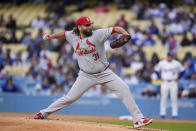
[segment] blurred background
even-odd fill
[[[141,0],[85,0],[81,1],[77,0],[67,0],[63,1],[53,0],[1,0],[0,5],[0,92],[0,96],[7,93],[20,94],[28,96],[60,96],[67,93],[76,79],[79,69],[71,45],[65,40],[59,40],[55,39],[47,41],[42,40],[42,36],[45,32],[50,34],[65,30],[71,30],[75,25],[75,20],[81,16],[88,16],[94,23],[93,25],[94,29],[116,26],[120,26],[126,29],[132,36],[132,40],[121,48],[112,50],[108,44],[119,37],[119,35],[114,35],[105,42],[105,46],[108,59],[111,65],[110,69],[120,76],[129,86],[135,98],[156,99],[160,99],[160,86],[161,80],[159,80],[154,72],[155,65],[161,60],[165,58],[168,51],[172,51],[176,53],[175,57],[182,63],[185,68],[185,74],[179,82],[179,88],[178,97],[181,99],[189,99],[196,98],[196,31],[196,9],[195,0]],[[115,98],[115,95],[101,85],[97,85],[85,93],[83,97],[95,97],[104,96],[110,98]]]

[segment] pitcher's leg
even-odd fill
[[[168,96],[169,92],[167,83],[163,82],[161,85],[161,93],[160,108],[160,116],[165,116],[166,115],[167,103]]]
[[[114,92],[120,99],[125,105],[133,117],[133,121],[134,123],[138,121],[142,118],[144,117],[140,110],[139,109],[130,91],[128,86],[115,74],[113,73],[110,77],[114,78],[112,79],[114,80],[104,83],[104,85]]]
[[[93,80],[86,77],[82,75],[79,75],[76,81],[73,85],[71,89],[70,90],[67,95],[65,95],[58,99],[47,108],[40,111],[44,117],[45,118],[50,114],[59,110],[71,104],[79,98],[80,98],[81,95],[92,86],[95,85],[96,81],[93,81]]]
[[[178,95],[178,90],[177,83],[176,82],[172,83],[172,86],[170,88],[170,92],[171,96],[170,94],[171,98],[171,102],[172,110],[172,115],[173,117],[177,117],[178,115],[178,105],[177,101],[178,97],[177,99]]]

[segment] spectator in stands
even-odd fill
[[[149,9],[149,12],[151,16],[156,17],[160,17],[162,14],[162,12],[161,12],[156,4],[152,3],[152,5]]]
[[[45,47],[43,44],[42,49],[40,52],[40,56],[42,59],[45,55],[47,59],[50,59],[51,54],[49,50],[48,50],[46,46]]]
[[[168,50],[169,51],[175,52],[176,53],[178,49],[178,42],[176,38],[175,38],[173,34],[170,34],[170,35],[167,40],[165,46],[166,44],[166,47]]]
[[[20,92],[19,87],[16,86],[13,81],[11,77],[7,79],[5,84],[3,85],[2,90],[4,92]]]
[[[65,81],[66,87],[70,89],[75,81],[76,79],[77,74],[76,73],[75,69],[71,68],[73,67],[68,67],[68,68],[65,74],[65,78],[66,80]]]
[[[188,16],[189,15],[185,14],[180,23],[181,24],[183,28],[183,32],[185,32],[189,31],[189,30],[191,26],[191,21]]]
[[[168,13],[170,12],[166,11],[163,15],[161,19],[161,22],[164,26],[169,24],[171,21],[168,16]]]
[[[12,17],[14,16],[10,15],[8,21],[6,23],[6,28],[13,30],[16,30],[16,20]]]
[[[158,17],[163,17],[163,16],[166,12],[168,9],[167,5],[166,4],[162,2],[162,3],[159,4],[159,10],[158,15],[159,13]]]
[[[50,59],[45,55],[42,56],[44,57],[40,57],[39,62],[39,68],[44,70],[47,71],[51,69],[52,68],[52,64]]]
[[[184,98],[188,98],[188,96],[189,92],[187,90],[183,90],[181,97]]]
[[[74,28],[72,27],[75,27],[75,23],[73,19],[71,19],[67,21],[67,24],[66,24],[64,29],[66,30],[70,30]]]
[[[41,16],[37,16],[37,18],[32,21],[31,27],[37,29],[42,29],[43,28],[45,23],[44,24],[44,20],[39,17]]]
[[[57,5],[55,6],[54,11],[58,18],[59,17],[63,17],[61,16],[65,15],[64,5],[63,1],[58,1]]]
[[[5,32],[4,31],[0,31],[0,42],[7,43],[8,43],[8,41],[6,37],[5,36]]]
[[[13,61],[15,56],[13,52],[9,49],[7,49],[4,57],[4,63],[2,64],[7,65],[11,65],[9,66],[13,65]]]
[[[146,55],[143,49],[143,46],[137,46],[137,50],[135,51],[134,55],[138,55],[141,59],[141,60],[144,64],[146,61]]]
[[[190,31],[194,34],[196,34],[196,18],[195,16],[193,27],[192,25],[192,30]]]
[[[146,46],[150,45],[151,46],[155,45],[155,42],[152,37],[151,33],[147,33],[147,38],[142,41],[142,45]]]
[[[27,56],[21,51],[18,51],[16,54],[16,56],[14,60],[13,59],[13,64],[19,66],[25,66],[26,64],[26,60]]]
[[[23,32],[23,35],[20,41],[21,41],[21,43],[26,45],[30,44],[32,38],[31,37],[31,33],[29,32]]]
[[[98,6],[95,11],[97,13],[104,13],[109,11],[107,7],[107,5],[106,7],[103,1],[100,1],[98,4]]]
[[[131,42],[135,45],[141,46],[142,44],[142,42],[144,38],[144,36],[142,32],[139,27],[137,27],[134,29],[134,33],[135,32],[132,36]]]
[[[165,44],[168,38],[169,34],[166,30],[165,26],[162,30],[162,31],[159,36],[161,40],[162,44],[162,45],[166,45]]]
[[[172,5],[171,9],[169,9],[168,16],[171,21],[175,20],[177,17],[178,10],[175,5]]]
[[[15,32],[16,34],[15,30],[13,33],[12,31],[12,35],[9,41],[7,42],[10,43],[18,43],[19,42],[16,37],[16,36]]]
[[[145,18],[144,13],[146,9],[143,5],[143,8],[142,6],[137,14],[137,20],[144,20]]]
[[[188,33],[184,33],[183,36],[182,40],[180,44],[182,46],[190,46],[191,45],[191,41],[188,39],[187,34]]]
[[[193,67],[193,66],[190,60],[186,60],[188,61],[185,61],[184,65],[185,69],[184,79],[190,79],[193,72],[194,72]]]
[[[27,81],[30,81],[32,83],[38,83],[36,82],[41,81],[41,79],[38,75],[38,73],[33,71],[32,69],[31,71],[32,67],[26,74],[25,76],[27,79]]]
[[[3,27],[5,23],[4,16],[3,14],[0,14],[0,27]]]
[[[159,35],[159,31],[158,27],[153,23],[155,22],[151,22],[151,24],[149,28],[148,27],[147,32],[152,34],[155,35]]]
[[[37,44],[40,48],[41,43],[42,45],[44,41],[42,37],[43,33],[43,31],[44,30],[40,29],[38,31],[37,37],[36,35],[36,39],[35,37],[34,40],[35,44]]]
[[[47,6],[45,10],[48,16],[49,15],[54,11],[55,6],[53,2],[52,1],[48,1]]]
[[[142,4],[139,0],[135,0],[133,5],[132,5],[130,9],[132,9],[130,10],[136,14],[138,14],[143,5]]]
[[[66,17],[63,17],[59,18],[59,19],[57,23],[58,27],[61,28],[65,28],[66,24],[67,26],[67,21]],[[51,33],[52,33],[52,32],[51,31]],[[54,32],[53,31],[53,33],[54,33]]]
[[[6,74],[7,73],[3,70],[4,68],[4,67],[3,63],[0,62],[0,78],[2,79]],[[1,55],[0,58],[1,60]]]
[[[42,28],[50,28],[51,26],[50,20],[49,17],[47,17],[43,19],[44,21],[44,27]]]
[[[195,86],[192,84],[190,86],[189,84],[189,89],[188,98],[196,98]]]
[[[141,57],[139,56],[141,55],[134,54],[134,58],[132,62],[131,60],[130,68],[134,70],[135,71],[141,70],[144,66],[144,64]]]
[[[159,60],[160,60],[158,55],[155,51],[152,56],[151,61],[152,66],[156,66],[154,65],[158,64]]]
[[[140,20],[151,20],[152,19],[152,15],[150,13],[149,6],[149,2],[147,1],[143,7],[142,7],[137,15],[137,19]]]
[[[184,0],[184,4],[190,5],[190,6],[195,4],[195,1],[193,0]]]
[[[2,41],[0,41],[0,56],[1,56],[4,57],[2,56],[6,53],[6,49],[5,44],[4,45]]]
[[[193,72],[191,76],[191,80],[196,80],[196,71],[194,72]]]
[[[36,92],[36,93],[44,95],[50,95],[51,93],[52,86],[49,84],[47,77],[45,77],[42,84],[40,85],[41,84],[37,84],[35,88]]]
[[[117,19],[116,26],[124,27],[123,28],[127,30],[128,30],[128,23],[125,19],[125,14],[121,14],[121,17],[118,21]]]
[[[169,30],[171,34],[179,34],[183,33],[183,27],[180,23],[179,20],[175,20],[175,22],[170,24],[169,26]]]
[[[193,38],[191,42],[192,45],[196,46],[196,33],[194,34],[193,32],[192,36]]]
[[[136,75],[133,75],[129,73],[125,74],[124,82],[129,85],[134,85],[139,84],[139,80]]]
[[[142,71],[142,76],[141,76],[143,81],[147,82],[151,82],[151,77],[150,77],[154,70],[152,64],[149,62],[145,62],[143,67],[141,71]]]
[[[31,65],[30,70],[34,73],[38,73],[39,69],[39,65],[38,67],[39,61],[37,57],[34,57],[31,61]]]
[[[195,69],[194,65],[195,61],[192,56],[191,52],[186,52],[185,56],[183,60],[184,65],[185,69],[184,79],[190,79],[192,74],[193,73]]]
[[[59,51],[61,47],[61,43],[60,40],[56,39],[49,40],[49,43],[47,45],[48,49],[51,51]],[[51,30],[51,34],[54,33],[54,30]]]
[[[3,68],[4,70],[4,64],[3,66],[4,60],[4,55],[3,57],[4,51],[3,47],[4,49],[4,47],[2,42],[0,40],[0,77],[1,79]]]
[[[146,87],[146,91],[144,92],[142,92],[142,96],[147,97],[156,97],[157,94],[154,90],[153,86],[149,85]]]
[[[178,90],[178,98],[181,98],[182,96],[182,92],[183,94],[184,88],[183,87],[179,87]]]

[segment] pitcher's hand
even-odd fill
[[[46,40],[50,40],[50,35],[46,34],[44,36],[43,34],[43,39]]]

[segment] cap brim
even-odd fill
[[[76,23],[77,26],[81,25],[85,25],[94,24],[94,22],[88,22],[90,23],[80,24],[77,25]]]
[[[85,25],[94,24],[94,22],[90,22],[88,23],[82,25]]]

